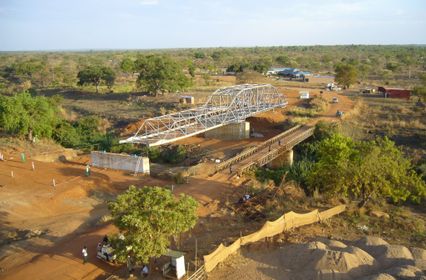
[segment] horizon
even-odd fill
[[[305,45],[273,45],[255,46],[257,45],[249,46],[223,46],[201,47],[184,47],[180,48],[176,47],[164,48],[122,48],[115,48],[107,49],[109,48],[85,49],[54,49],[12,50],[0,50],[0,53],[26,53],[49,52],[72,52],[76,53],[93,52],[118,52],[123,51],[127,52],[136,51],[162,51],[185,50],[197,50],[220,49],[234,49],[267,48],[278,48],[301,47],[334,47],[361,46],[372,47],[376,46],[383,47],[390,47],[394,46],[409,47],[409,46],[416,47],[426,47],[426,43],[422,44],[412,43],[408,43],[406,44],[339,44],[329,45],[325,44]]]
[[[254,0],[228,2],[223,0],[212,1],[178,0],[95,0],[87,1],[81,0],[56,2],[52,0],[33,0],[7,1],[0,3],[0,52],[46,51],[143,50],[217,48],[239,48],[285,46],[391,45],[426,45],[426,3],[420,0],[410,0],[402,2],[395,0],[351,0],[347,1],[329,0],[307,0],[296,2],[285,0],[270,0],[260,3]]]

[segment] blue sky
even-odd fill
[[[240,46],[302,45],[335,44],[426,44],[426,0],[349,0],[345,1],[331,0],[201,0],[0,0],[0,50],[50,50],[83,49],[129,49]]]

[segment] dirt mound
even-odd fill
[[[417,248],[411,248],[411,252],[413,256],[415,263],[416,267],[417,267],[422,270],[425,270],[426,272],[426,251],[425,249]]]
[[[144,123],[145,119],[141,119],[133,123],[128,124],[125,128],[121,131],[120,136],[129,136],[135,133],[141,126]]]
[[[381,274],[372,275],[359,279],[361,280],[396,280],[393,276],[386,273],[379,273]]]
[[[367,236],[355,242],[354,245],[362,249],[367,252],[372,256],[384,267],[396,266],[409,265],[414,265],[414,258],[412,254],[409,249],[403,246],[399,245],[391,245],[382,239],[378,237]]]
[[[426,276],[420,267],[414,265],[417,261],[425,260],[426,250],[413,247],[412,252],[404,246],[389,244],[379,237],[365,237],[354,242],[345,242],[323,238],[319,238],[309,243],[288,245],[272,251],[258,252],[251,251],[247,252],[241,251],[245,259],[238,262],[238,266],[234,266],[232,271],[223,271],[223,266],[213,272],[209,279],[315,279],[321,280],[326,279],[344,279],[350,280],[355,279],[376,280],[411,279],[426,279]]]
[[[388,274],[393,276],[398,279],[426,279],[426,278],[422,271],[418,268],[414,266],[406,265],[408,266],[403,266],[393,267],[386,271]]]
[[[371,246],[386,245],[390,245],[386,241],[378,237],[370,236],[366,236],[362,238],[355,242],[355,246],[362,248],[366,247],[367,246]]]
[[[382,266],[386,267],[406,265],[414,265],[414,259],[412,254],[409,250],[409,249],[403,246],[399,245],[382,245],[384,248],[384,253],[376,259],[381,263]]]
[[[282,262],[283,267],[287,267],[294,271],[299,271],[298,274],[308,279],[314,276],[314,279],[343,279],[355,279],[359,277],[370,273],[376,267],[376,263],[373,257],[359,248],[353,247],[347,247],[342,242],[331,240],[323,240],[327,243],[334,246],[332,248],[320,241],[316,241],[305,244],[300,244],[281,248],[281,256],[279,256]]]

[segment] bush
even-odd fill
[[[170,147],[164,149],[161,153],[161,158],[163,162],[168,163],[174,164],[181,163],[187,156],[187,152],[184,146],[180,145],[176,146],[168,146]]]
[[[54,140],[61,144],[61,145],[65,147],[70,148],[78,147],[80,144],[81,139],[77,129],[68,122],[64,121],[62,121],[56,128],[53,135]]]
[[[256,169],[255,174],[256,179],[261,182],[266,182],[272,179],[277,187],[281,182],[284,175],[288,172],[288,168],[287,167],[283,167],[278,169],[260,168]]]

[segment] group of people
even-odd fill
[[[101,242],[97,244],[97,250],[99,254],[103,255],[106,261],[110,261],[112,256],[110,256],[110,252],[106,249],[110,248],[109,240],[107,235],[105,235]],[[133,258],[129,255],[127,258],[127,268],[130,276],[132,276],[134,272],[134,262]],[[147,265],[143,265],[141,269],[140,276],[144,278],[148,276],[149,274],[149,269]],[[83,260],[83,264],[87,263],[88,259],[88,250],[86,245],[84,245],[82,251]]]
[[[134,272],[134,259],[129,255],[128,254],[127,261],[127,266],[128,272],[130,277],[132,277]],[[149,273],[149,269],[147,265],[145,264],[144,264],[141,269],[140,276],[144,278],[148,277]]]

